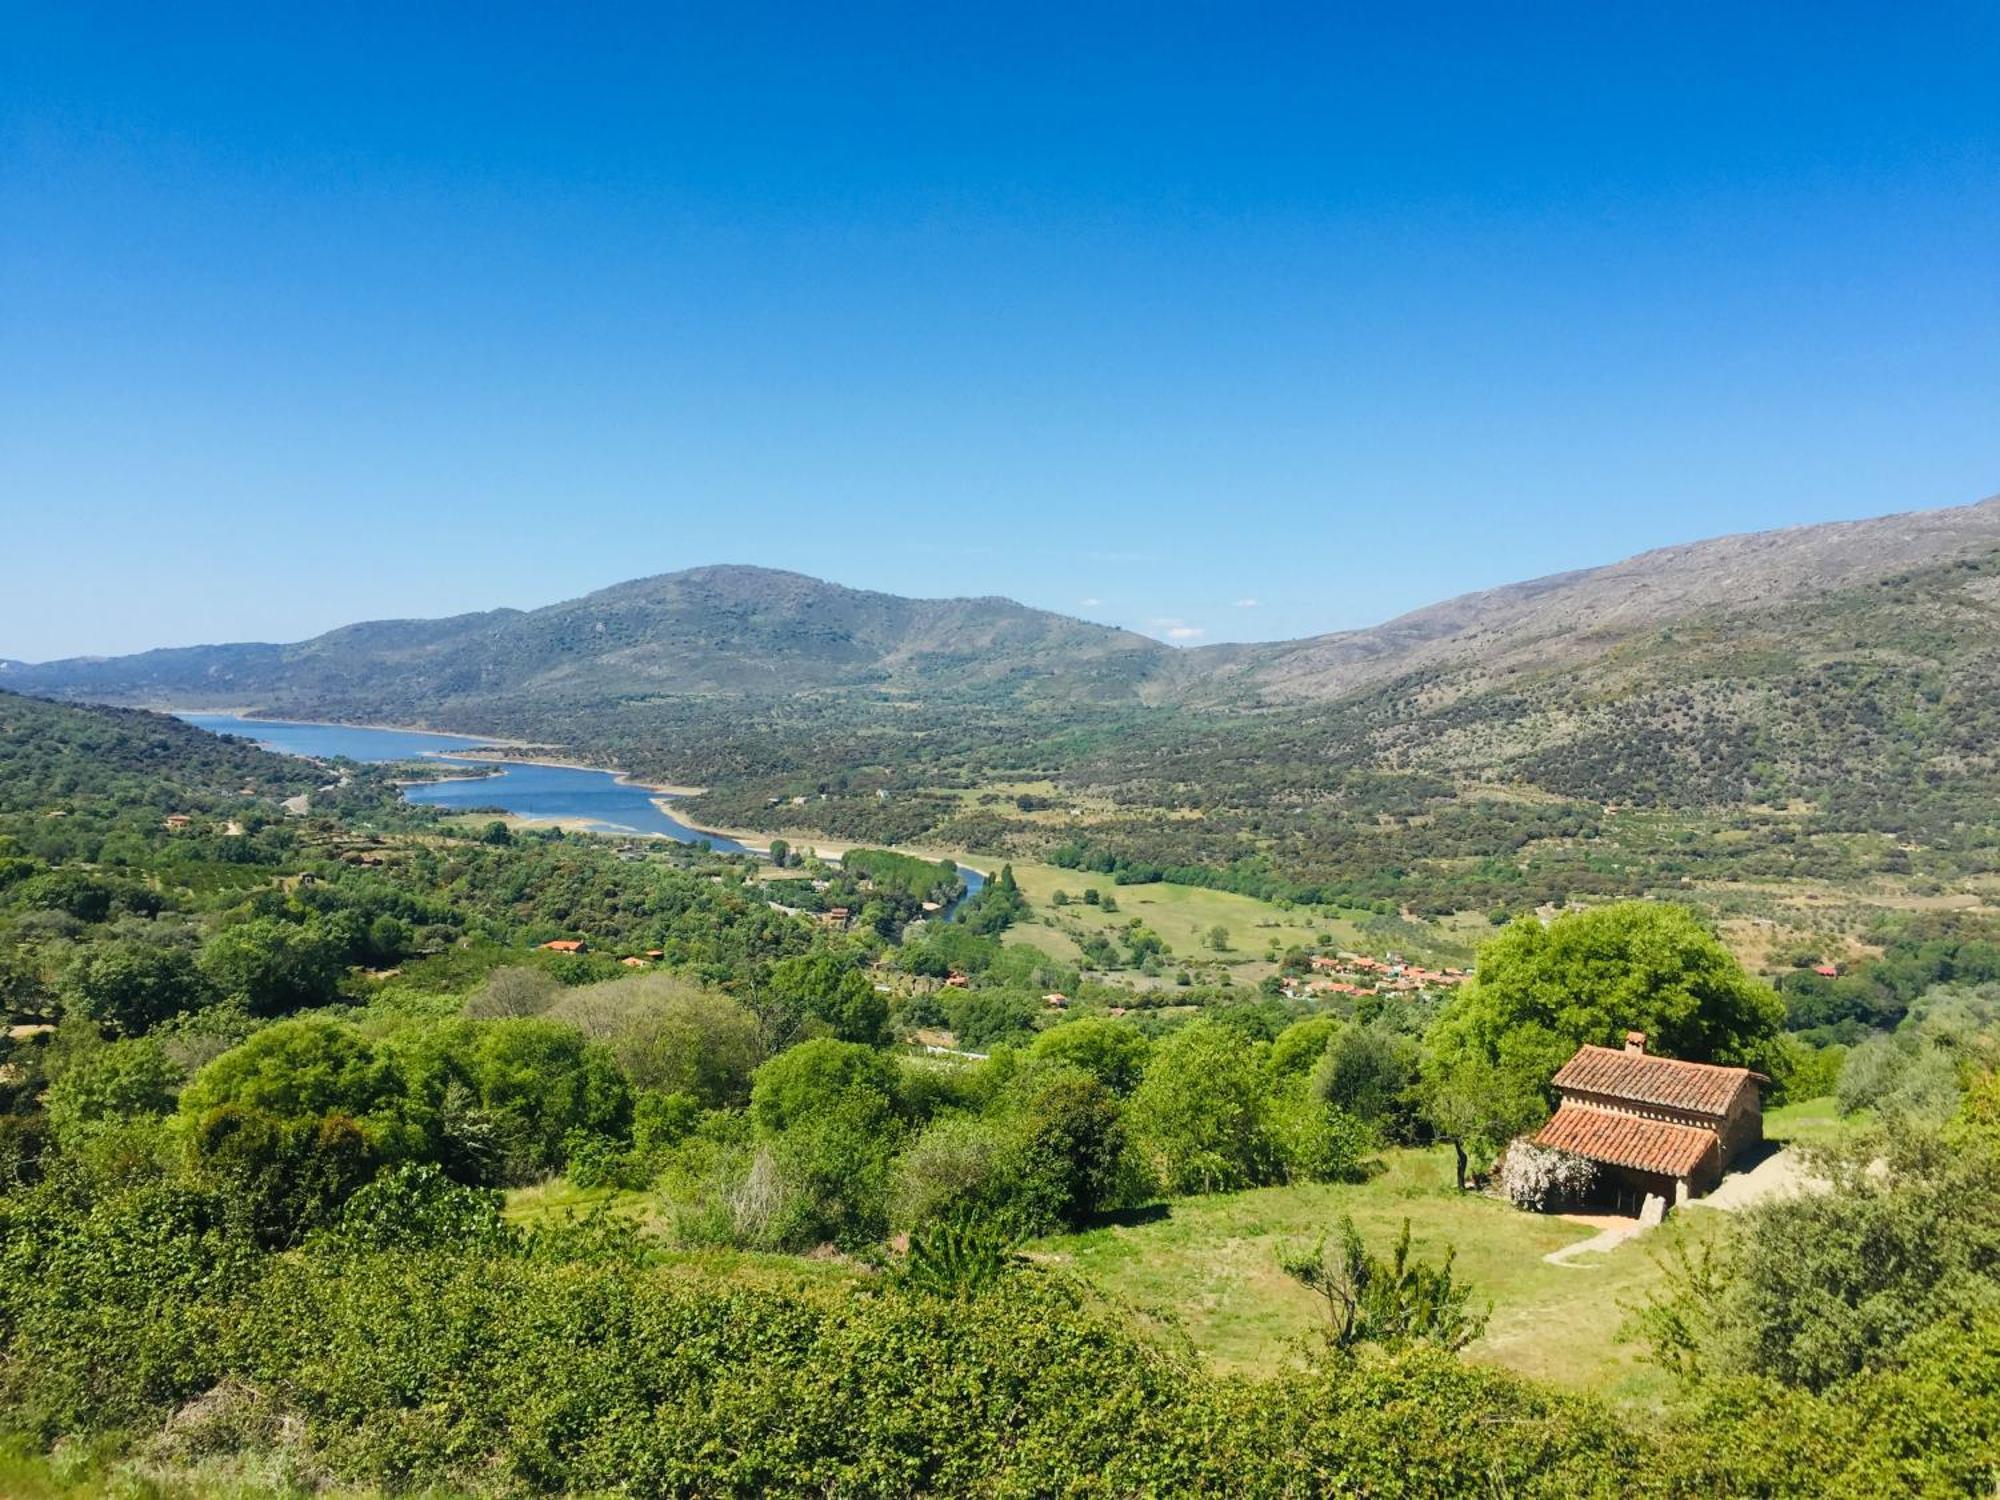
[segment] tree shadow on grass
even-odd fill
[[[1164,1221],[1171,1217],[1171,1205],[1166,1202],[1155,1202],[1137,1207],[1106,1211],[1091,1217],[1088,1223],[1089,1228],[1112,1227],[1135,1227]]]

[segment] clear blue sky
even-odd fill
[[[1189,641],[1291,635],[1372,622],[1454,593],[1721,532],[1972,501],[2000,488],[2000,6],[1966,5],[1124,6],[96,5],[0,3],[0,650],[24,659],[220,639],[291,639],[358,618],[545,603],[627,577],[713,561],[754,561],[903,593],[996,593]]]

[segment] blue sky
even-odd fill
[[[1993,5],[1176,7],[28,6],[0,4],[0,655],[29,658],[221,639],[292,639],[353,619],[545,603],[620,579],[712,561],[752,561],[908,594],[996,593],[1189,642],[1295,635],[1373,622],[1451,594],[1712,534],[1972,501],[2000,489],[2000,14]]]

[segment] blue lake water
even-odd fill
[[[492,744],[490,740],[426,732],[242,718],[217,714],[184,714],[185,721],[212,732],[239,735],[282,753],[319,758],[343,757],[363,762],[415,761],[501,768],[498,775],[416,785],[405,789],[406,801],[458,811],[496,808],[533,820],[587,820],[611,829],[668,837],[684,842],[707,842],[722,853],[744,852],[742,843],[691,828],[663,811],[653,800],[661,795],[606,771],[491,761],[458,753]]]
[[[498,762],[456,753],[492,745],[492,740],[416,731],[274,720],[251,720],[231,715],[190,713],[178,716],[201,729],[248,738],[278,752],[314,758],[344,757],[359,762],[383,763],[403,761],[501,767],[500,775],[414,785],[405,789],[405,800],[453,811],[498,808],[526,819],[588,821],[606,828],[671,838],[683,842],[706,842],[722,853],[747,852],[740,842],[691,828],[661,809],[654,799],[663,795],[604,771],[555,766]],[[959,870],[969,895],[984,885],[983,873],[961,864]]]
[[[288,754],[322,758],[343,757],[362,762],[393,762],[490,745],[493,741],[444,734],[326,724],[244,719],[231,714],[179,714],[179,718],[204,730],[252,739],[268,748]]]

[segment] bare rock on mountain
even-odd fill
[[[2000,496],[1976,505],[1738,535],[1658,549],[1603,567],[1560,574],[1453,598],[1375,627],[1265,646],[1212,647],[1189,653],[1194,694],[1223,687],[1275,700],[1336,698],[1389,678],[1430,669],[1476,666],[1493,676],[1592,659],[1620,642],[1691,617],[1723,615],[1827,595],[1906,570],[2000,549]]]

